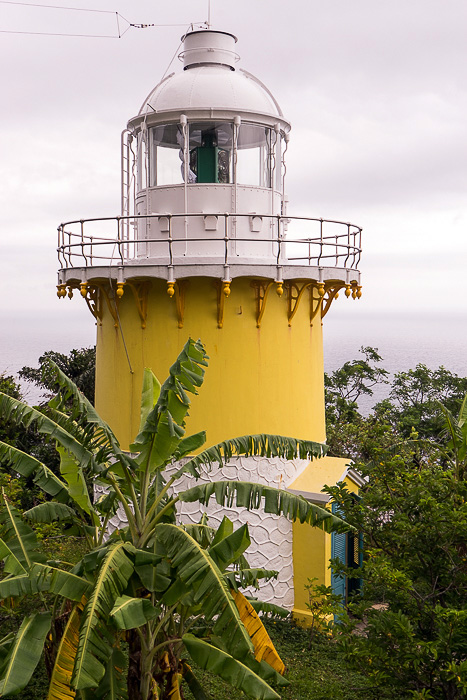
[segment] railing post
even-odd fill
[[[172,216],[173,215],[169,214],[167,215],[168,221],[168,233],[169,261],[169,265],[173,267],[173,250],[172,245],[173,241],[172,236]]]
[[[281,237],[281,229],[282,219],[281,215],[277,215],[277,242],[278,246],[276,262],[277,262],[277,265],[280,265],[281,251],[282,238]]]
[[[116,219],[117,227],[117,241],[118,251],[120,259],[122,266],[124,263],[122,248],[121,227],[121,217],[117,215]]]
[[[319,244],[320,248],[318,257],[317,261],[317,265],[319,268],[321,259],[323,252],[323,219],[320,219],[320,242]]]
[[[84,247],[85,243],[84,242],[84,221],[80,220],[81,245],[81,249],[83,258],[85,259],[85,263],[86,267],[88,266],[88,262]],[[90,261],[92,267],[92,248],[91,246],[90,257]]]
[[[228,265],[228,250],[229,236],[228,223],[229,215],[228,213],[224,213],[224,244],[225,248],[224,257],[224,265]]]
[[[60,266],[63,267],[63,263],[61,255],[62,254],[63,242],[62,243],[63,237],[63,232],[62,225],[58,225],[60,226],[57,229],[57,253]],[[65,261],[65,266],[66,264],[66,259]]]

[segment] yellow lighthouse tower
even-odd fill
[[[58,296],[63,297],[79,289],[97,323],[96,407],[125,447],[137,433],[143,368],[149,367],[162,379],[189,336],[203,340],[211,359],[203,390],[192,404],[189,432],[206,429],[208,445],[229,437],[251,433],[274,433],[325,442],[322,320],[340,290],[354,299],[361,295],[359,270],[361,228],[347,223],[292,216],[286,209],[285,178],[290,127],[272,93],[253,75],[237,68],[236,37],[229,33],[208,29],[189,32],[183,39],[182,69],[164,79],[149,94],[122,134],[122,208],[120,216],[63,223],[59,228]],[[291,524],[280,519],[273,522],[248,514],[259,564],[282,570],[269,598],[293,607],[293,533]],[[292,486],[307,468],[306,462],[247,458],[223,475],[233,479],[242,471],[250,479],[285,487]],[[263,535],[266,530],[274,541],[268,551]]]

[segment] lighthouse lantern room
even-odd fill
[[[207,430],[208,445],[243,434],[273,433],[320,441],[325,441],[322,321],[340,291],[354,299],[361,297],[360,275],[361,229],[349,223],[290,215],[286,207],[285,176],[290,127],[272,93],[255,77],[237,66],[236,37],[226,32],[203,29],[190,31],[183,39],[182,69],[167,76],[151,91],[122,134],[121,212],[118,216],[66,222],[58,228],[58,297],[80,291],[97,323],[96,407],[127,448],[138,430],[140,394],[144,367],[149,367],[162,380],[189,336],[203,340],[211,360],[202,393],[192,402],[189,431]],[[330,535],[309,532],[309,526],[294,526],[284,518],[239,511],[234,517],[250,524],[254,564],[280,571],[277,581],[268,583],[263,596],[306,615],[303,585],[311,575],[329,583]],[[318,471],[304,460],[257,459],[240,458],[206,478],[235,478],[289,488],[321,503],[320,485],[344,477],[352,488],[358,488],[358,477],[346,467],[346,460],[323,459]],[[181,516],[196,521],[200,512],[186,510]],[[209,510],[213,525],[221,520],[221,511]]]

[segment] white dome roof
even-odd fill
[[[282,118],[283,114],[277,102],[267,88],[252,75],[244,71],[232,70],[228,66],[216,64],[204,64],[189,67],[181,73],[172,75],[155,87],[143,104],[138,114],[142,115],[149,111],[161,112],[179,110],[183,111],[208,109],[221,110],[228,110],[253,112]]]

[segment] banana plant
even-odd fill
[[[325,447],[319,443],[266,434],[236,437],[204,450],[205,432],[186,436],[185,425],[192,396],[201,388],[208,359],[202,343],[189,339],[162,385],[149,369],[144,371],[140,427],[129,452],[122,450],[112,430],[73,383],[51,361],[50,368],[58,390],[45,412],[0,393],[0,413],[24,428],[32,425],[56,444],[60,457],[60,475],[54,474],[44,463],[12,446],[0,442],[0,457],[22,476],[33,477],[49,499],[20,515],[2,494],[0,516],[0,552],[4,574],[0,582],[0,599],[14,599],[27,595],[36,597],[38,612],[26,618],[16,634],[0,640],[0,696],[14,695],[27,685],[44,649],[52,662],[48,700],[81,699],[182,700],[185,684],[197,700],[209,699],[189,662],[215,673],[253,699],[268,700],[280,697],[270,684],[284,685],[284,668],[257,612],[262,604],[248,600],[240,590],[275,574],[250,568],[244,554],[250,541],[246,525],[236,529],[226,518],[215,532],[203,518],[198,525],[186,526],[176,523],[176,505],[181,501],[207,504],[213,496],[219,504],[258,508],[328,530],[346,527],[339,518],[295,495],[258,484],[236,481],[197,484],[201,466],[223,463],[238,455],[312,459],[324,455]],[[46,560],[34,532],[34,523],[59,522],[65,532],[84,536],[89,549],[77,564]],[[118,507],[125,511],[127,525],[109,535],[108,524]],[[176,494],[172,488],[181,475],[190,475],[194,486]],[[94,486],[105,487],[105,494],[95,501],[92,496]]]

